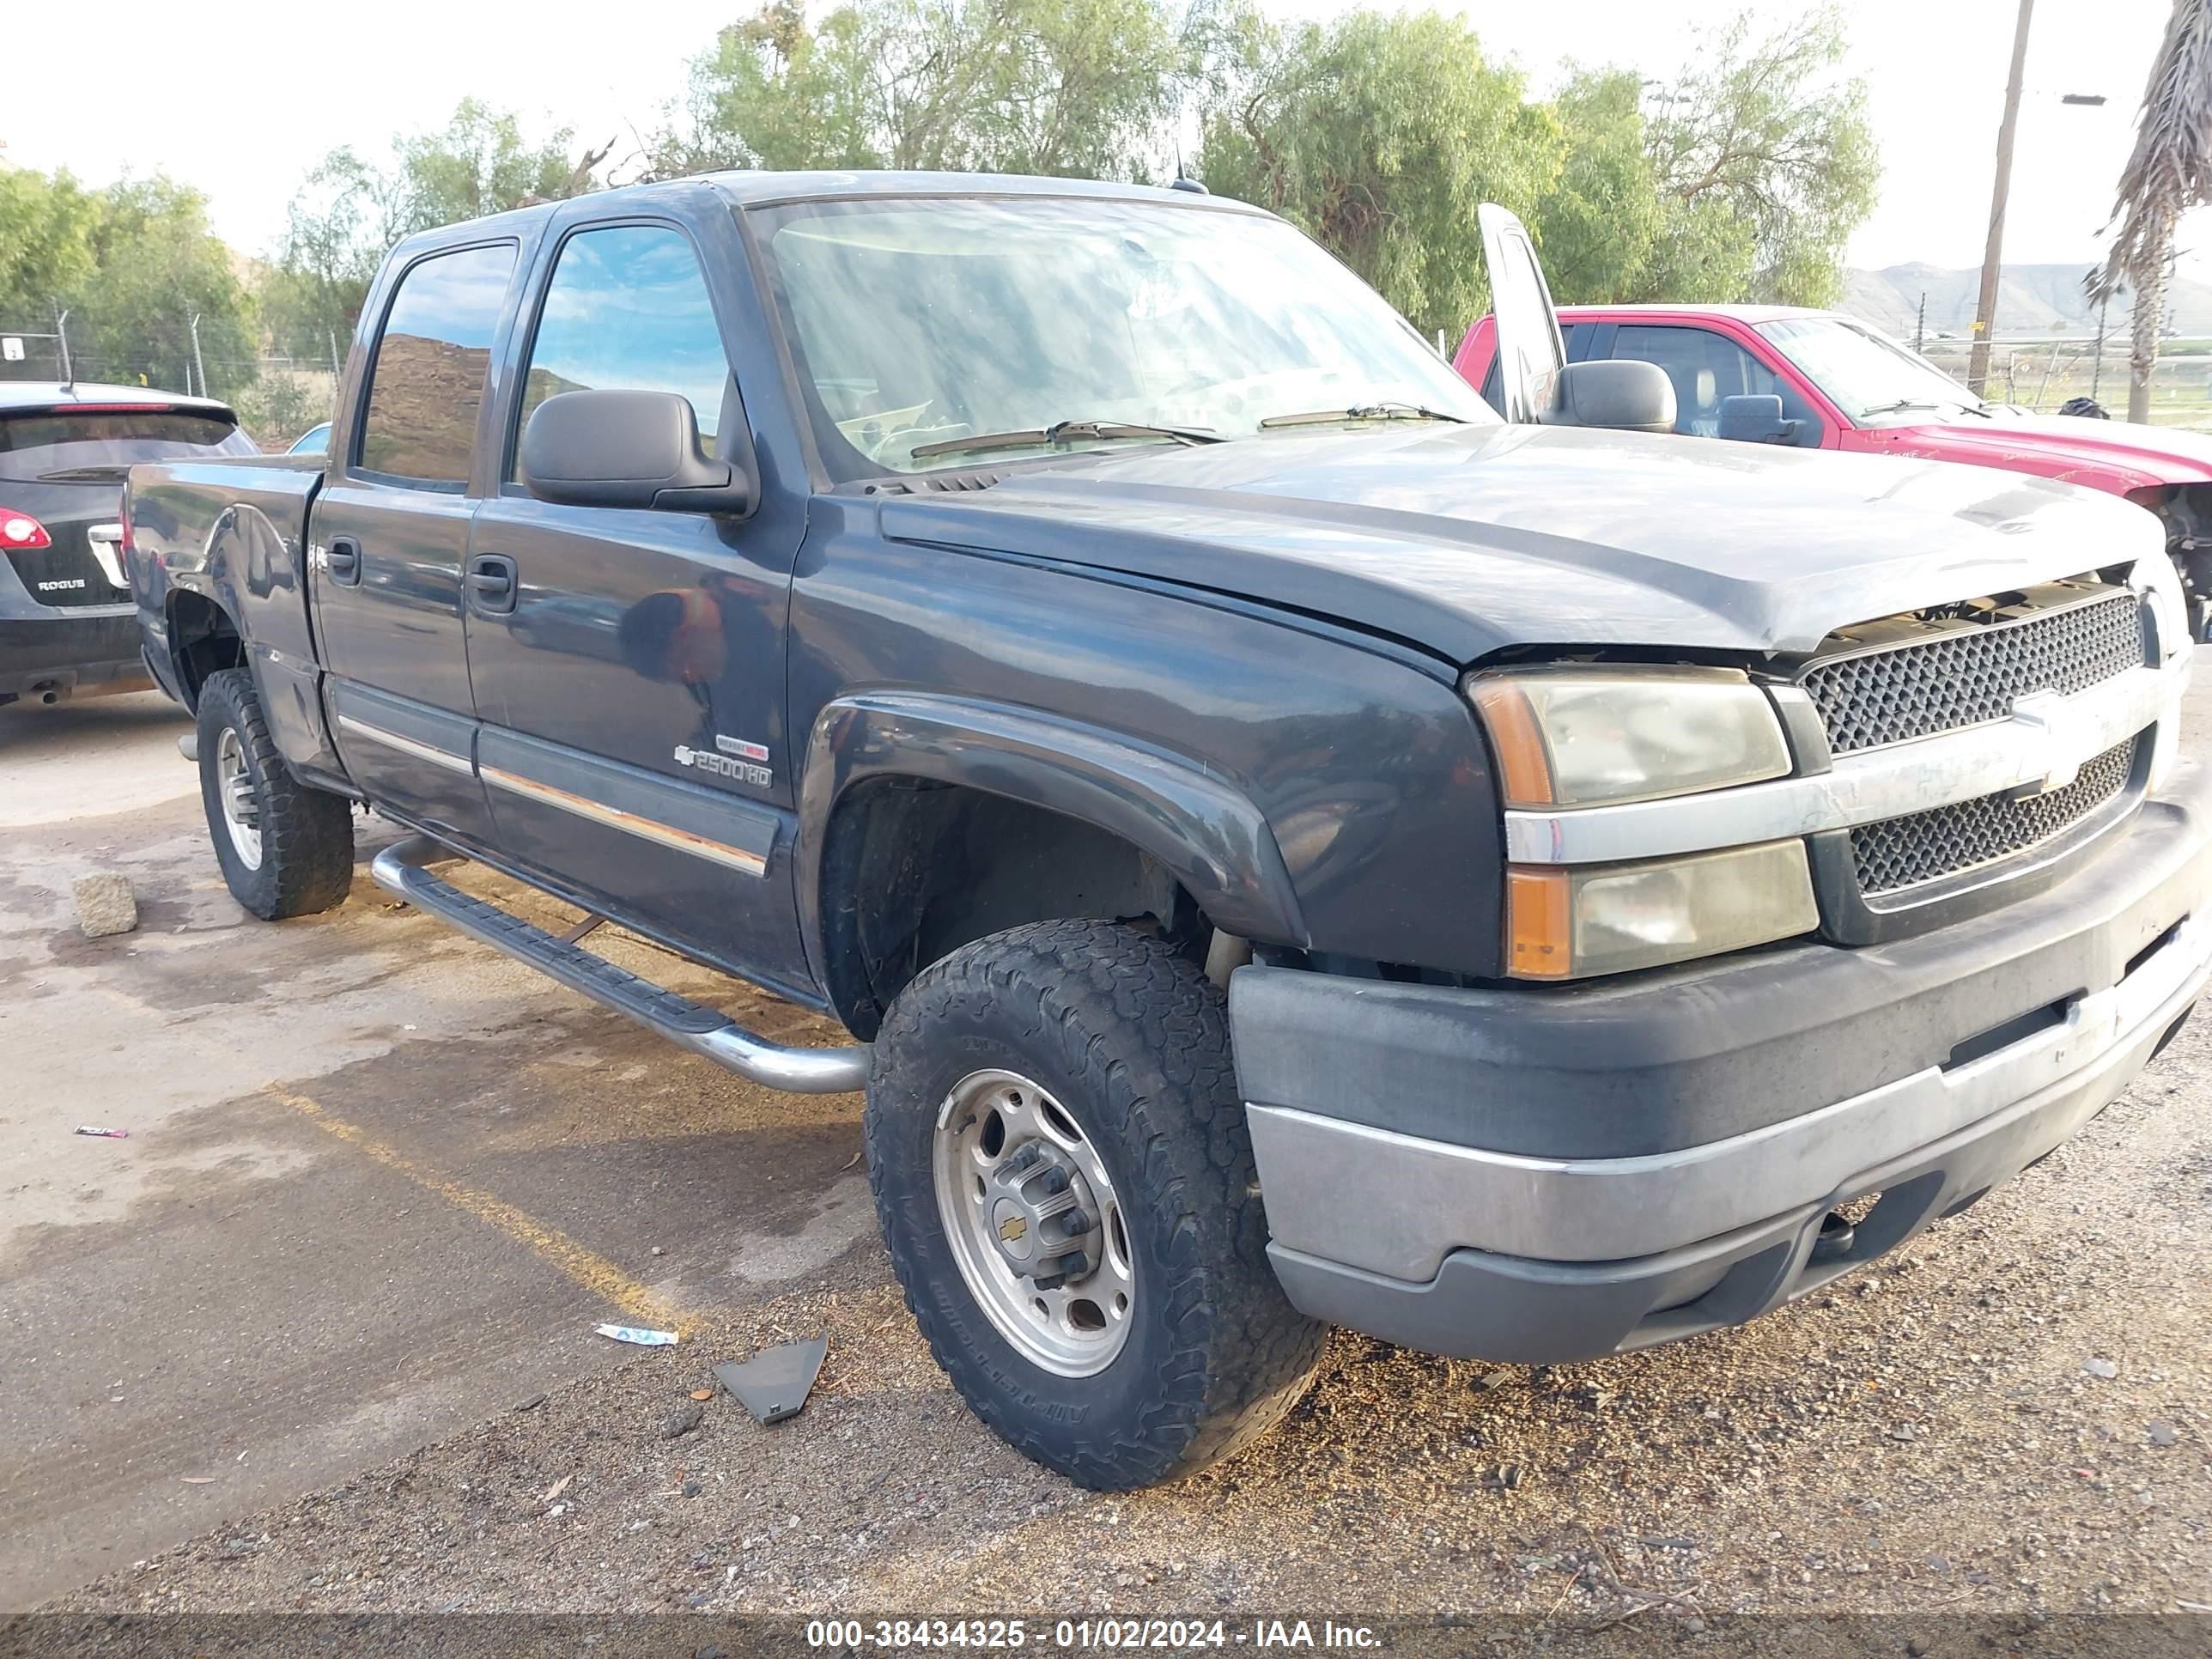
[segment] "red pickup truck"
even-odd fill
[[[1663,369],[1676,391],[1675,432],[1688,435],[1950,460],[2035,474],[2102,489],[2146,507],[2160,516],[2188,592],[2193,636],[2203,639],[2212,600],[2212,437],[2180,430],[2081,417],[2045,416],[1982,400],[1932,364],[1857,320],[1838,313],[1781,306],[1620,306],[1559,307],[1563,362],[1632,358]],[[1486,316],[1467,333],[1454,366],[1496,408],[1502,408],[1493,319]]]

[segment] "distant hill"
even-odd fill
[[[1855,269],[1846,271],[1846,292],[1840,308],[1893,334],[1910,340],[1923,293],[1926,297],[1926,329],[1931,338],[1940,331],[1969,338],[1978,289],[1979,267],[1947,270],[1914,262],[1876,270]],[[1996,312],[1998,337],[2094,332],[2097,310],[2081,289],[2086,267],[2069,264],[2006,264],[2002,270]],[[2166,329],[2189,336],[2212,335],[2212,284],[2178,276],[2169,289]],[[2124,289],[2111,302],[2108,328],[2124,333],[2132,297]]]

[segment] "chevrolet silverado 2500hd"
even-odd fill
[[[2187,1016],[2208,973],[2206,784],[2177,752],[2187,651],[2176,578],[2150,517],[2097,493],[1989,470],[1679,441],[1666,378],[1649,364],[1558,364],[1556,324],[1519,227],[1494,216],[1514,398],[1538,423],[1506,425],[1379,298],[1270,215],[1188,191],[969,176],[736,173],[611,191],[414,236],[392,252],[368,300],[323,459],[168,463],[133,471],[126,538],[150,659],[196,715],[213,849],[239,902],[269,919],[328,908],[349,890],[356,802],[416,830],[372,862],[387,890],[734,1072],[793,1091],[867,1091],[865,1143],[884,1238],[917,1322],[974,1410],[1036,1459],[1102,1488],[1153,1482],[1225,1454],[1279,1419],[1312,1375],[1328,1322],[1448,1354],[1542,1362],[1606,1354],[1747,1320],[1869,1260],[2035,1162],[2108,1103]],[[435,867],[467,857],[840,1021],[848,1047],[781,1047],[458,890]]]

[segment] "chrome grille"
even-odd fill
[[[2014,799],[2000,793],[1852,829],[1850,837],[1861,892],[1869,897],[1881,896],[1997,860],[2033,847],[2079,823],[2121,793],[2131,775],[2137,738],[2130,738],[2083,764],[2075,782],[2048,793]]]
[[[2039,691],[2077,692],[2144,662],[2138,602],[2131,592],[2117,588],[2099,598],[1999,623],[1960,627],[1934,637],[1813,663],[1799,681],[1823,717],[1832,752],[1841,754],[2009,718],[2016,697]]]

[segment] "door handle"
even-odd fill
[[[511,613],[515,609],[518,589],[518,572],[514,560],[505,556],[486,555],[471,558],[465,580],[479,611],[490,614]]]
[[[325,556],[325,566],[331,579],[337,584],[349,586],[359,585],[362,575],[360,547],[357,540],[350,537],[332,537],[327,547]]]

